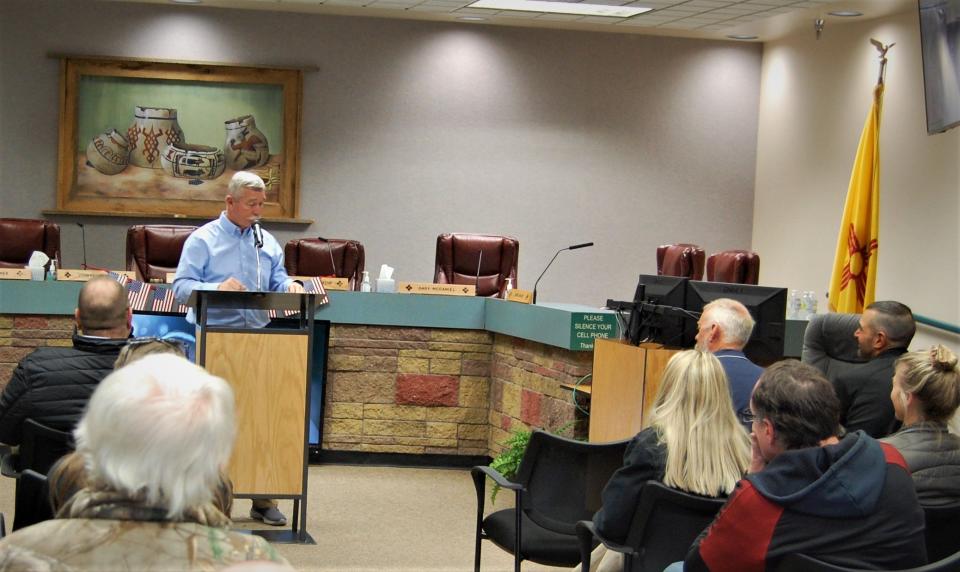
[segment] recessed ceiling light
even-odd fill
[[[837,11],[833,11],[828,13],[829,15],[839,17],[858,17],[864,15],[860,12],[849,10],[839,10]]]
[[[459,17],[458,20],[465,21],[486,21],[487,19],[483,17],[475,16],[462,16],[464,17]]]
[[[740,40],[753,40],[758,39],[758,36],[752,35],[727,35],[726,37],[731,39]]]
[[[647,12],[653,8],[603,5],[582,3],[577,3],[540,0],[479,0],[467,6],[471,8],[478,8],[564,14],[626,18]]]

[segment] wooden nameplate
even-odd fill
[[[27,268],[0,268],[0,279],[7,280],[30,280],[32,276],[31,270]]]
[[[57,269],[57,281],[79,281],[84,282],[94,278],[106,275],[108,271],[87,269]],[[123,275],[132,281],[136,279],[135,272],[131,271],[109,271],[116,274]]]
[[[458,296],[475,296],[476,288],[474,285],[442,284],[410,282],[397,282],[396,292],[400,294],[418,294],[435,295]]]
[[[320,277],[321,283],[325,291],[346,291],[350,290],[349,279],[341,277]],[[313,280],[316,276],[291,275],[290,278],[303,283]]]
[[[533,295],[532,291],[516,289],[512,289],[507,293],[506,300],[526,304],[532,304],[533,300]]]

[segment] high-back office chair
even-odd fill
[[[519,572],[522,560],[529,560],[546,565],[572,567],[580,561],[580,552],[575,529],[577,522],[592,517],[602,504],[601,493],[610,477],[622,464],[628,440],[605,443],[588,443],[565,438],[538,430],[533,432],[514,480],[508,480],[490,466],[475,466],[471,471],[476,490],[478,505],[476,520],[475,553],[475,572],[479,572],[482,539],[491,540],[498,546],[514,554],[514,571]],[[516,495],[515,507],[494,512],[484,519],[485,487],[488,476],[506,490],[513,490]]]
[[[52,260],[56,260],[57,266],[61,267],[60,242],[60,228],[58,224],[49,221],[37,219],[0,218],[0,268],[22,268],[26,266],[33,251],[42,251]]]
[[[706,265],[707,281],[757,285],[758,281],[760,262],[760,257],[754,252],[746,250],[728,250],[712,254],[708,257]]]
[[[704,250],[697,245],[681,243],[680,244],[662,245],[657,248],[657,275],[685,277],[694,280],[701,280],[703,276],[705,257]]]
[[[925,519],[925,535],[928,561],[933,562],[943,559],[953,554],[960,552],[960,537],[957,530],[957,524],[960,520],[960,502],[950,505],[935,507],[924,507]]]
[[[670,564],[684,559],[690,546],[699,535],[712,521],[727,499],[707,498],[671,488],[658,481],[648,481],[642,491],[624,545],[618,545],[602,537],[588,519],[577,524],[577,532],[580,543],[582,572],[590,571],[594,537],[610,549],[623,554],[623,572],[660,572]]]
[[[492,235],[452,233],[438,235],[437,241],[434,283],[477,285],[476,295],[488,297],[502,296],[505,290],[507,278],[511,279],[513,286],[517,288],[517,273],[519,250],[519,241],[511,237]]]
[[[168,273],[176,272],[185,241],[198,228],[194,226],[178,225],[135,225],[128,228],[126,247],[126,270],[135,270],[138,279],[147,282],[164,282]]]
[[[350,288],[359,291],[365,264],[365,254],[363,245],[356,240],[340,239],[303,238],[288,241],[284,247],[285,266],[287,273],[292,276],[334,276],[348,279]]]
[[[830,313],[813,315],[807,325],[804,336],[801,361],[817,368],[832,382],[837,376],[865,362],[859,355],[857,341],[853,334],[858,329],[860,314],[847,314]]]

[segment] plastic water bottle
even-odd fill
[[[807,302],[806,306],[807,314],[806,319],[808,320],[817,314],[818,308],[818,301],[816,297],[815,292],[809,290],[806,294],[807,298]]]
[[[49,266],[49,273],[46,279],[50,281],[55,281],[57,278],[57,269],[55,260],[51,260]]]
[[[800,319],[800,307],[801,303],[800,294],[797,289],[792,289],[790,292],[787,309],[787,319],[791,319],[795,320]]]
[[[371,284],[368,271],[363,271],[363,274],[360,291],[363,292],[371,292]]]

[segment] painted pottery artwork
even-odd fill
[[[166,146],[176,143],[182,143],[185,139],[184,134],[177,121],[177,109],[139,106],[135,106],[134,121],[127,130],[127,137],[130,147],[129,163],[136,166],[157,169],[161,168],[160,157]]]
[[[269,159],[269,145],[266,137],[256,126],[254,117],[249,115],[238,117],[224,121],[226,133],[224,152],[228,166],[235,170],[243,170],[264,165]]]
[[[130,148],[127,139],[113,128],[94,137],[87,146],[86,153],[87,161],[99,172],[108,175],[114,175],[123,171],[128,165]]]
[[[166,174],[180,178],[203,179],[215,179],[223,173],[225,168],[224,154],[219,148],[202,145],[183,143],[173,143],[164,148],[160,158],[161,167]]]

